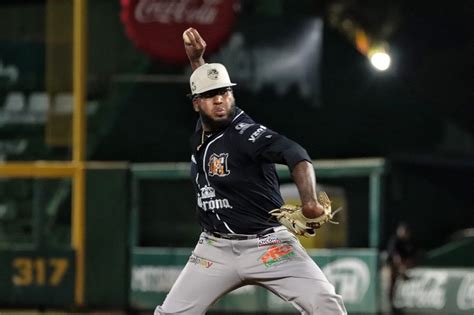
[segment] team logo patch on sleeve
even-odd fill
[[[235,129],[239,131],[239,134],[243,134],[249,127],[253,126],[253,124],[247,123],[240,123],[235,126]]]
[[[226,176],[230,174],[230,169],[229,171],[227,164],[227,160],[229,155],[230,154],[226,153],[217,154],[214,153],[210,156],[208,164],[209,168],[208,174],[211,176],[217,176],[222,177]]]

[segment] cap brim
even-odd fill
[[[197,94],[199,94],[213,90],[219,89],[227,87],[235,86],[238,84],[232,83],[227,83],[225,84],[215,85],[211,88],[204,89],[199,91],[197,91],[191,94],[193,96]]]

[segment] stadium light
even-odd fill
[[[377,41],[372,39],[368,36],[364,30],[357,28],[354,33],[354,39],[355,45],[358,51],[369,59],[373,67],[380,71],[385,71],[390,67],[391,61],[391,56],[387,53],[389,44],[386,41],[382,40]]]
[[[371,63],[376,69],[380,71],[384,71],[388,69],[390,67],[391,59],[389,54],[383,51],[378,51],[371,54],[370,54],[369,58]]]

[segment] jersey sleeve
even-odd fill
[[[291,172],[300,161],[307,161],[311,163],[311,160],[306,150],[300,145],[294,141],[260,124],[251,124],[240,136],[243,146],[254,160],[261,160],[279,164],[287,164]]]

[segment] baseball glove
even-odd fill
[[[332,220],[335,214],[343,209],[339,207],[336,211],[332,211],[331,202],[329,198],[325,192],[320,192],[318,199],[324,210],[324,214],[315,218],[308,218],[303,215],[301,206],[288,205],[284,205],[281,207],[270,211],[269,213],[273,215],[280,223],[289,229],[289,231],[297,235],[308,237],[312,237],[316,235],[316,229],[317,229],[327,222],[337,224],[339,223]]]

